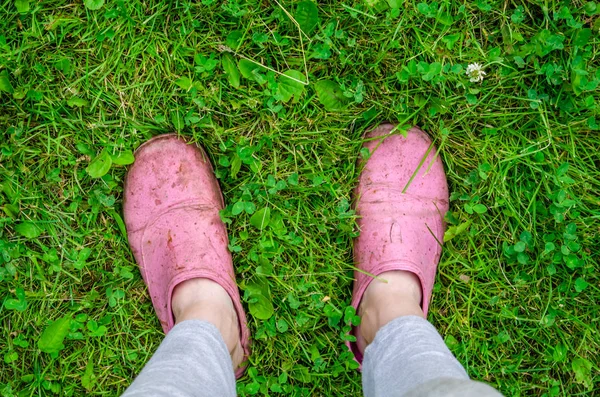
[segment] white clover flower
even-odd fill
[[[483,69],[482,65],[478,63],[472,63],[474,64],[469,64],[466,70],[466,73],[468,77],[469,77],[471,82],[482,82],[486,73]]]

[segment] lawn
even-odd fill
[[[124,176],[137,146],[154,135],[174,131],[202,145],[209,153],[224,193],[230,245],[254,343],[247,373],[238,383],[239,395],[360,396],[362,380],[344,346],[352,287],[352,239],[358,234],[351,200],[364,131],[382,121],[395,122],[399,133],[416,124],[432,136],[446,167],[451,193],[447,232],[429,317],[472,378],[490,383],[507,396],[600,395],[599,275],[600,209],[600,2],[488,0],[421,2],[392,0],[308,1],[207,0],[197,1],[55,1],[7,0],[0,5],[0,396],[115,395],[122,393],[157,348],[163,336],[127,242],[121,213]],[[482,82],[466,69],[477,62],[484,70]],[[257,213],[270,220],[265,228],[257,220]]]

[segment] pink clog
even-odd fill
[[[365,146],[371,154],[359,178],[359,182],[355,192],[360,236],[354,241],[354,258],[356,267],[374,276],[387,271],[399,270],[410,271],[418,276],[422,287],[422,310],[427,314],[438,262],[440,258],[445,227],[443,218],[449,207],[448,187],[442,163],[439,157],[435,156],[436,150],[428,136],[417,128],[410,129],[406,138],[399,134],[388,135],[395,126],[384,123],[367,134]],[[373,279],[370,275],[355,271],[355,278],[352,305],[357,311],[364,292]],[[362,356],[355,343],[348,344],[358,362],[362,362]]]
[[[124,216],[130,245],[150,294],[152,302],[165,334],[175,325],[171,305],[172,292],[179,283],[194,278],[207,278],[220,284],[230,295],[239,320],[240,337],[245,357],[249,355],[249,333],[235,278],[225,225],[220,219],[219,212],[224,205],[220,189],[207,156],[201,148],[187,143],[173,134],[156,136],[139,147],[135,154],[135,161],[127,175],[124,188]],[[235,375],[240,376],[244,369],[238,369]]]

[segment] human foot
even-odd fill
[[[171,304],[176,324],[186,320],[196,319],[209,322],[217,327],[223,337],[231,356],[234,368],[238,368],[243,359],[243,350],[240,340],[239,323],[237,314],[230,296],[220,285],[213,281],[206,279],[196,279],[186,280],[175,287]]]
[[[422,297],[420,281],[415,274],[403,271],[389,271],[378,275],[376,279],[371,282],[365,291],[359,306],[358,313],[361,318],[361,323],[356,332],[358,350],[363,353],[366,346],[372,342],[378,330],[394,319],[401,316],[412,315],[426,318],[420,305]]]
[[[152,302],[165,333],[169,332],[176,322],[194,313],[213,317],[213,324],[224,321],[225,337],[233,357],[249,355],[249,335],[235,277],[225,226],[218,215],[223,206],[223,201],[219,187],[208,158],[202,149],[195,145],[190,145],[175,135],[160,135],[143,144],[135,153],[135,161],[127,175],[124,190],[124,216],[130,245],[150,294]],[[225,309],[223,319],[214,318],[213,304],[223,309],[233,307],[237,324],[238,343],[230,342],[229,333],[236,334],[226,323],[232,319],[232,314]],[[204,286],[210,291],[221,289],[209,302]],[[188,308],[182,303],[200,298],[200,309],[194,303]],[[237,376],[244,371],[238,369]]]
[[[364,317],[364,324],[354,331],[358,342],[348,344],[360,363],[364,349],[373,339],[377,330],[395,317],[410,314],[426,317],[438,262],[440,257],[444,231],[443,215],[448,211],[448,188],[441,160],[435,156],[436,150],[428,136],[417,128],[410,129],[405,137],[399,134],[389,135],[395,126],[384,124],[367,133],[365,137],[368,141],[364,145],[371,153],[359,178],[359,182],[355,192],[358,222],[361,232],[354,245],[355,264],[360,271],[356,270],[352,304]],[[374,281],[373,276],[389,282]]]

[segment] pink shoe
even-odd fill
[[[138,148],[135,154],[135,162],[127,174],[124,190],[124,215],[130,245],[150,294],[152,302],[165,334],[175,325],[171,305],[171,299],[175,287],[182,282],[194,278],[207,278],[221,285],[230,295],[239,320],[240,337],[245,357],[249,355],[249,333],[235,278],[225,225],[220,219],[219,212],[224,206],[222,195],[207,155],[200,147],[188,144],[173,134],[156,136]],[[235,372],[238,377],[243,373],[244,369],[240,368]]]
[[[366,134],[365,139],[382,137],[370,140],[364,145],[372,153],[360,176],[356,190],[358,222],[361,232],[354,242],[354,259],[357,267],[368,274],[356,271],[352,303],[357,312],[363,294],[374,277],[384,272],[396,270],[410,271],[418,276],[422,289],[422,310],[427,314],[438,262],[440,258],[445,226],[443,218],[449,207],[448,187],[442,163],[439,157],[435,157],[436,150],[428,136],[417,128],[410,129],[406,138],[399,134],[388,135],[395,126],[388,124],[383,124]],[[348,343],[358,362],[362,362],[362,356],[355,343]]]

